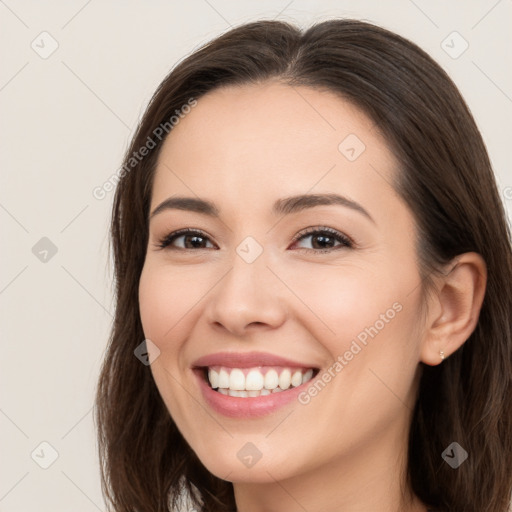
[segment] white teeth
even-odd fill
[[[277,387],[279,383],[279,378],[277,373],[275,370],[271,369],[272,370],[267,371],[266,376],[265,374],[264,385],[265,389],[271,390]]]
[[[279,377],[279,387],[283,390],[285,390],[289,388],[291,383],[291,371],[288,369],[284,369],[281,373]]]
[[[245,377],[243,371],[239,369],[233,369],[230,374],[229,379],[229,388],[232,390],[245,390]]]
[[[298,370],[299,371],[295,371],[291,377],[291,385],[295,387],[296,387],[302,384],[302,372]]]
[[[227,392],[228,395],[234,397],[244,397],[244,398],[248,397],[248,392],[243,390],[236,390],[228,389]]]
[[[247,375],[245,379],[245,389],[253,391],[258,391],[262,389],[264,384],[264,378],[262,374],[257,370],[251,370]]]
[[[313,375],[313,370],[310,369],[305,372],[302,378],[302,383],[304,383],[310,380],[312,380],[311,379]]]
[[[209,368],[207,373],[209,382],[212,388],[217,390],[222,394],[237,397],[251,397],[266,396],[272,393],[277,393],[287,390],[291,387],[296,387],[308,381],[312,378],[314,372],[312,369],[304,370],[290,368],[266,367],[258,367],[247,369],[223,367],[218,366]]]
[[[229,375],[227,371],[223,369],[222,368],[219,372],[218,377],[219,375],[218,382],[218,387],[221,388],[226,388],[226,389],[230,387],[229,385],[230,379]],[[212,387],[214,387],[213,384]]]
[[[214,370],[210,368],[208,372],[208,377],[211,385],[213,389],[215,389],[219,387],[219,383],[218,382],[219,378],[219,374]]]

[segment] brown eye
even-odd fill
[[[184,229],[171,233],[159,241],[159,248],[186,249],[205,249],[213,247],[207,236],[203,232],[196,230]],[[210,242],[210,247],[206,246]]]
[[[330,228],[313,228],[308,231],[299,233],[295,239],[296,243],[301,242],[304,240],[310,239],[309,245],[312,247],[298,247],[307,251],[322,252],[328,252],[334,250],[338,250],[344,247],[349,248],[354,246],[350,239],[341,233]]]

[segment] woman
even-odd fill
[[[510,233],[484,144],[473,119],[454,84],[435,62],[414,44],[382,28],[358,21],[332,20],[302,31],[287,23],[262,21],[235,28],[184,59],[162,82],[141,121],[123,165],[111,220],[117,291],[116,317],[98,388],[97,413],[104,491],[115,511],[177,511],[183,493],[189,494],[197,511],[372,511],[507,512],[512,487],[511,384],[512,322],[512,257]]]

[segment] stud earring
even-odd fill
[[[444,350],[443,352],[441,349],[440,354],[441,361],[442,360],[446,359],[445,358]]]

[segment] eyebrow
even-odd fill
[[[272,213],[275,215],[287,215],[300,212],[304,210],[318,206],[333,205],[340,205],[351,209],[360,213],[375,224],[375,221],[368,211],[361,205],[355,201],[343,196],[336,194],[304,194],[279,199],[273,204]],[[198,213],[210,216],[216,218],[220,217],[220,211],[211,201],[190,197],[179,197],[171,197],[165,200],[154,209],[150,216],[152,218],[165,210],[172,209],[184,210]]]

